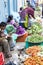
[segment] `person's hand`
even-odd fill
[[[7,34],[5,38],[11,38],[11,35],[8,34],[8,36]]]
[[[7,37],[11,37],[10,33],[8,36],[7,34]]]

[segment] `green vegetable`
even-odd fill
[[[42,25],[41,27],[40,23],[36,22],[34,22],[32,26],[30,27],[31,28],[27,30],[27,32],[32,34],[37,33],[41,33],[42,31]]]
[[[43,37],[41,35],[35,34],[29,37],[28,38],[28,42],[37,43],[43,42]]]
[[[41,8],[37,7],[36,6],[35,11],[40,11],[40,9]]]

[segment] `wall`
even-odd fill
[[[0,22],[3,21],[5,21],[8,14],[8,7],[7,3],[8,5],[8,0],[0,0]]]
[[[24,0],[0,0],[0,23],[2,21],[6,21],[7,16],[10,14],[15,13],[13,12],[18,12],[20,7],[22,7],[24,4]]]
[[[25,0],[9,0],[10,8],[10,15],[13,11],[14,14],[14,12],[18,12],[21,6],[22,8],[24,1]]]
[[[18,7],[18,12],[21,6],[22,8],[22,0],[17,0],[18,4],[17,3]]]

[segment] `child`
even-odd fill
[[[3,24],[0,24],[0,46],[1,44],[3,51],[4,49],[5,57],[7,57],[8,58],[12,56],[10,53],[10,47],[8,42],[5,36],[4,31],[6,24],[7,23]]]

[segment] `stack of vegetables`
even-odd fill
[[[34,45],[36,46],[32,46],[26,49],[26,54],[30,55],[30,57],[29,57],[24,61],[24,65],[43,65],[43,46],[37,45],[39,46]],[[29,40],[30,43],[31,41],[30,45],[31,43],[34,44],[36,43],[36,44],[41,42],[43,42],[43,37],[37,34],[37,35],[32,36],[34,35],[32,35]],[[42,44],[43,44],[43,43],[42,43]]]
[[[30,48],[26,49],[26,53],[31,55],[29,56],[31,57],[26,58],[24,62],[24,65],[43,65],[43,46],[31,46],[33,47],[28,47]]]
[[[24,61],[24,65],[43,65],[43,47],[40,45],[43,45],[43,36],[38,34],[41,33],[43,31],[42,28],[41,24],[38,22],[34,22],[30,28],[28,29],[30,30],[27,30],[29,34],[33,34],[32,35],[27,37],[26,40],[26,47],[27,45],[26,53],[31,56],[29,57]],[[28,47],[29,47],[29,48],[28,49]]]
[[[24,65],[43,65],[43,57],[35,56],[34,57],[30,57],[28,58],[24,61]]]
[[[32,25],[27,31],[29,34],[33,34],[36,33],[37,34],[42,32],[42,27],[40,23],[38,22],[34,22]]]
[[[25,47],[28,48],[30,46],[32,46],[37,45],[35,46],[39,45],[43,45],[43,36],[38,34],[34,34],[32,35],[27,37],[26,39],[26,43]]]
[[[37,54],[37,56],[39,56],[43,57],[43,46],[40,46],[40,50],[41,49]]]
[[[26,49],[26,54],[28,54],[32,56],[37,56],[35,55],[40,56],[42,57],[43,55],[43,46],[32,46]]]
[[[43,36],[38,34],[34,34],[29,37],[28,38],[28,42],[35,43],[39,43],[43,42]]]
[[[37,53],[42,49],[38,46],[33,46],[28,48],[27,47],[26,52],[27,54],[31,54],[31,56],[33,56],[37,55]]]

